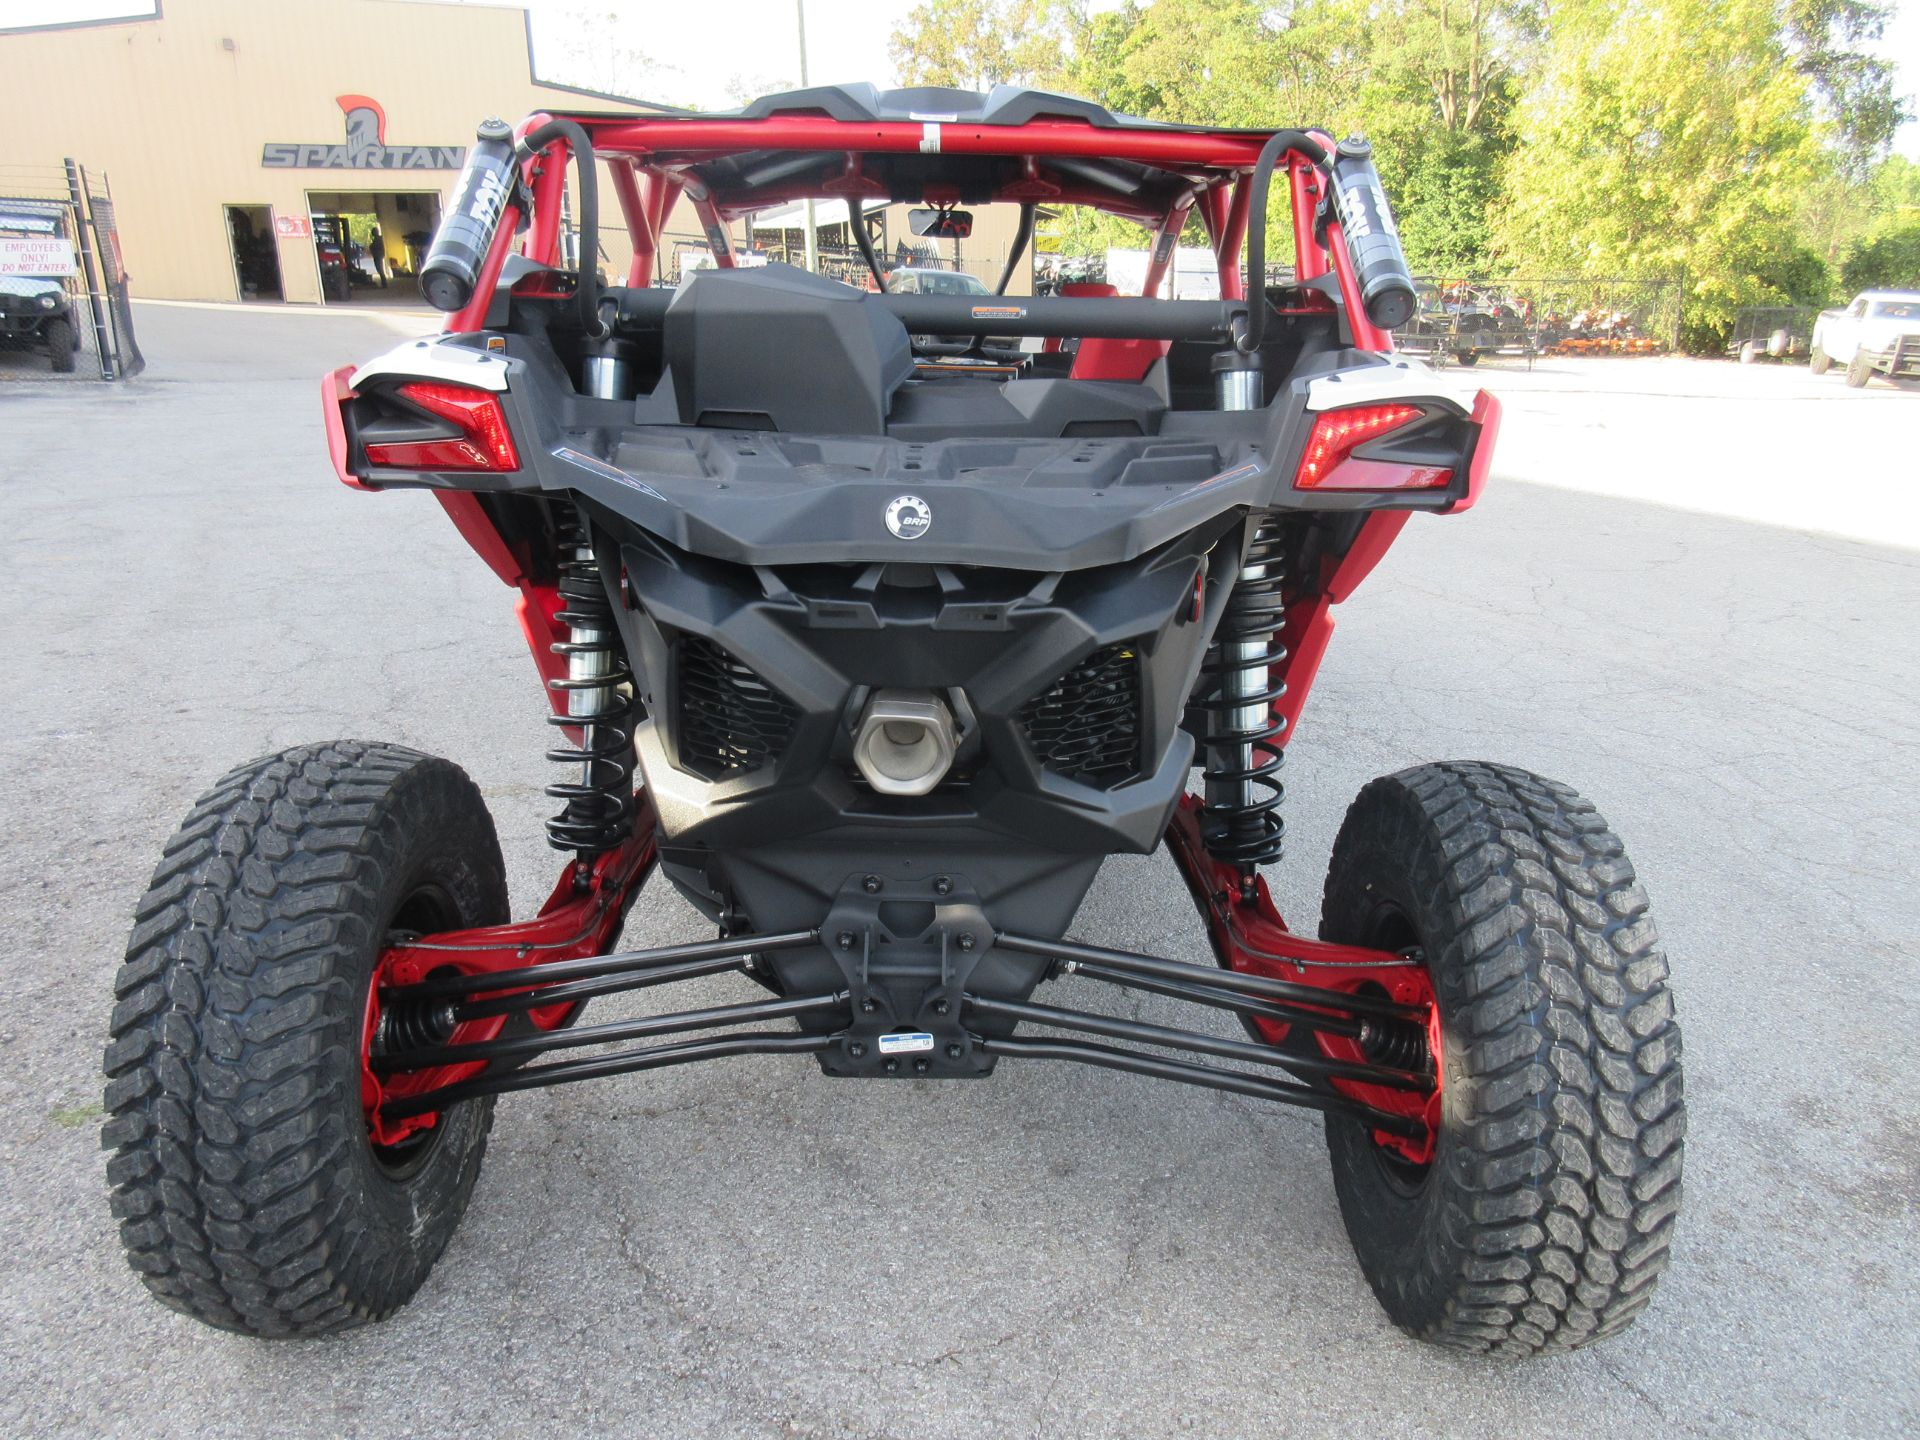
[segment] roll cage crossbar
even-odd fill
[[[1141,338],[1176,340],[1222,340],[1248,308],[1242,302],[1170,301],[1124,297],[1008,297],[1005,303],[991,303],[983,297],[885,293],[868,299],[893,315],[911,332],[982,335]],[[623,324],[658,324],[663,319],[675,292],[661,289],[626,289],[618,297],[618,317]]]
[[[1292,210],[1292,269],[1301,284],[1333,275],[1358,349],[1391,350],[1389,334],[1371,321],[1338,213],[1329,201],[1335,151],[1323,133],[1215,131],[1042,119],[1016,124],[838,120],[806,114],[736,117],[529,116],[515,129],[518,173],[467,300],[448,324],[456,332],[483,328],[500,275],[515,247],[534,266],[559,271],[563,184],[570,159],[579,159],[583,254],[591,255],[585,223],[597,196],[596,159],[605,164],[634,252],[625,280],[627,298],[649,286],[668,219],[682,198],[692,205],[720,268],[737,264],[726,226],[744,215],[799,199],[843,199],[856,215],[863,198],[911,199],[928,203],[1001,203],[1087,206],[1139,222],[1155,232],[1142,294],[1155,297],[1167,277],[1181,228],[1196,210],[1212,243],[1222,301],[1175,315],[1150,301],[1103,321],[1092,306],[1053,311],[979,318],[996,334],[1232,339],[1241,349],[1258,348],[1266,307],[1247,305],[1241,263],[1244,248],[1248,274],[1265,274],[1266,200],[1274,176],[1284,171]],[[906,323],[945,333],[987,333],[957,306],[928,305]],[[590,264],[576,282],[583,313],[597,308],[597,278]],[[856,234],[865,259],[878,272],[869,237]],[[887,297],[883,300],[941,301],[952,297]]]

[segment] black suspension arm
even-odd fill
[[[571,1004],[610,994],[653,988],[681,981],[745,969],[744,957],[733,955],[668,964],[642,970],[620,972],[608,977],[578,980],[476,1000],[461,1001],[451,1006],[454,1020],[461,1021],[508,1015],[558,1004]]]
[[[646,970],[674,962],[739,957],[752,953],[797,948],[818,942],[818,932],[809,930],[772,935],[730,938],[648,950],[621,952],[487,973],[435,976],[417,984],[382,991],[382,1001],[439,999],[529,987],[544,987],[549,983]],[[422,943],[421,949],[443,948]],[[459,947],[445,947],[456,954]]]
[[[1015,1038],[1007,1039],[988,1038],[976,1043],[982,1052],[998,1056],[1068,1060],[1104,1068],[1136,1073],[1309,1108],[1352,1115],[1381,1130],[1412,1137],[1425,1132],[1421,1121],[1379,1110],[1309,1086],[1202,1064],[1137,1053],[1083,1041]]]
[[[1033,1003],[996,1000],[967,995],[965,1005],[976,1013],[1141,1043],[1288,1069],[1293,1072],[1366,1082],[1391,1088],[1424,1091],[1433,1087],[1433,1076],[1379,1065],[1331,1060],[1321,1056],[1285,1053],[1271,1046],[1209,1035],[1166,1026]]]
[[[1075,974],[1080,977],[1230,1011],[1240,1015],[1268,1019],[1312,1029],[1322,1033],[1357,1039],[1362,1035],[1363,1022],[1292,1005],[1286,1002],[1266,1000],[1196,984],[1168,981],[1110,971],[1092,963],[1076,962]]]
[[[377,1073],[403,1072],[471,1062],[519,1059],[552,1051],[787,1018],[849,1006],[849,994],[844,992],[793,999],[768,1000],[708,1008],[463,1044],[431,1046],[387,1056],[375,1054],[370,1063]]]
[[[808,1054],[824,1050],[838,1043],[833,1035],[759,1032],[749,1034],[698,1039],[606,1055],[569,1060],[478,1077],[413,1096],[392,1099],[380,1106],[383,1117],[394,1119],[433,1112],[459,1102],[479,1096],[546,1087],[563,1082],[605,1077],[719,1058],[753,1054]]]
[[[1427,1015],[1421,1008],[1374,997],[1343,993],[1316,986],[1068,942],[1002,934],[993,942],[999,947],[1101,967],[1126,974],[1138,974],[1295,1003],[1365,1018],[1426,1023]]]

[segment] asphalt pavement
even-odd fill
[[[1910,1435],[1920,1431],[1920,1140],[1914,1092],[1920,781],[1920,396],[1779,367],[1662,359],[1487,365],[1471,377],[1508,397],[1508,429],[1485,501],[1465,518],[1421,518],[1348,606],[1288,759],[1290,858],[1271,875],[1289,922],[1310,932],[1334,829],[1366,778],[1430,758],[1497,758],[1570,781],[1601,805],[1636,860],[1672,956],[1692,1104],[1685,1201],[1671,1272],[1633,1330],[1583,1354],[1509,1366],[1433,1352],[1388,1325],[1350,1258],[1315,1117],[1238,1097],[1033,1061],[978,1084],[830,1082],[806,1059],[740,1059],[505,1098],[471,1212],[424,1291],[386,1324],[325,1343],[265,1343],[213,1332],[153,1304],[120,1258],[98,1147],[100,1060],[114,967],[160,845],[199,792],[231,764],[293,743],[339,736],[393,739],[453,758],[473,773],[496,812],[520,914],[544,898],[557,866],[543,839],[545,705],[503,589],[425,496],[350,493],[329,471],[316,377],[420,327],[418,318],[138,306],[147,375],[118,387],[0,378],[0,954],[0,1432],[9,1435],[1287,1436]],[[1165,855],[1111,861],[1076,923],[1088,941],[1207,961],[1191,907]],[[627,938],[644,945],[709,933],[664,884],[637,905]],[[719,978],[682,1003],[747,997],[745,981]]]

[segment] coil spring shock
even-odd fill
[[[377,1054],[391,1056],[445,1045],[453,1036],[459,1022],[454,1005],[444,1002],[400,1002],[383,1006],[373,1048]]]
[[[547,760],[578,768],[578,778],[547,785],[545,795],[564,802],[562,810],[547,823],[549,843],[557,849],[577,851],[583,861],[622,842],[630,833],[634,811],[633,701],[632,680],[586,524],[570,506],[556,526],[561,562],[557,588],[563,602],[555,618],[569,627],[569,638],[550,647],[567,661],[567,676],[547,683],[567,696],[566,713],[548,716],[551,725],[579,728],[579,745],[547,750]]]
[[[1359,1040],[1363,1054],[1373,1063],[1407,1071],[1421,1072],[1432,1069],[1433,1059],[1427,1033],[1424,1027],[1407,1021],[1369,1021],[1362,1022]]]
[[[1276,519],[1261,520],[1249,546],[1202,671],[1209,697],[1199,707],[1208,715],[1202,841],[1215,859],[1239,865],[1249,884],[1256,866],[1277,861],[1282,851],[1284,825],[1278,811],[1285,794],[1279,774],[1284,758],[1280,738],[1288,722],[1272,708],[1287,688],[1276,672],[1289,655],[1279,636],[1284,617],[1284,535]]]

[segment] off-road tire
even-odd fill
[[[1566,787],[1511,767],[1462,762],[1421,766],[1370,782],[1349,809],[1334,849],[1323,905],[1322,937],[1339,942],[1421,950],[1434,983],[1441,1023],[1442,1124],[1433,1161],[1423,1168],[1403,1165],[1357,1120],[1330,1115],[1325,1127],[1341,1211],[1364,1273],[1388,1316],[1414,1337],[1458,1348],[1512,1355],[1573,1349],[1624,1329],[1647,1304],[1667,1258],[1681,1192],[1684,1122],[1680,1042],[1663,955],[1643,891],[1620,842],[1591,804]]]
[[[453,1106],[414,1148],[375,1152],[361,1107],[360,1070],[367,998],[377,955],[390,928],[433,912],[426,930],[497,924],[508,919],[506,877],[493,825],[476,787],[455,765],[395,745],[345,741],[295,748],[234,769],[198,802],[170,842],[142,901],[115,986],[102,1139],[115,1211],[130,1264],[161,1302],[217,1327],[264,1336],[316,1335],[383,1318],[412,1297],[447,1244],[472,1192],[491,1122],[491,1098]]]
[[[42,331],[49,357],[50,369],[55,373],[74,373],[76,366],[77,336],[70,320],[62,318],[49,321]]]
[[[1831,358],[1817,344],[1811,347],[1809,358],[1809,372],[1814,376],[1825,375],[1831,366]]]
[[[1851,388],[1861,388],[1866,385],[1873,372],[1864,349],[1856,348],[1855,354],[1849,362],[1845,375],[1845,384]]]

